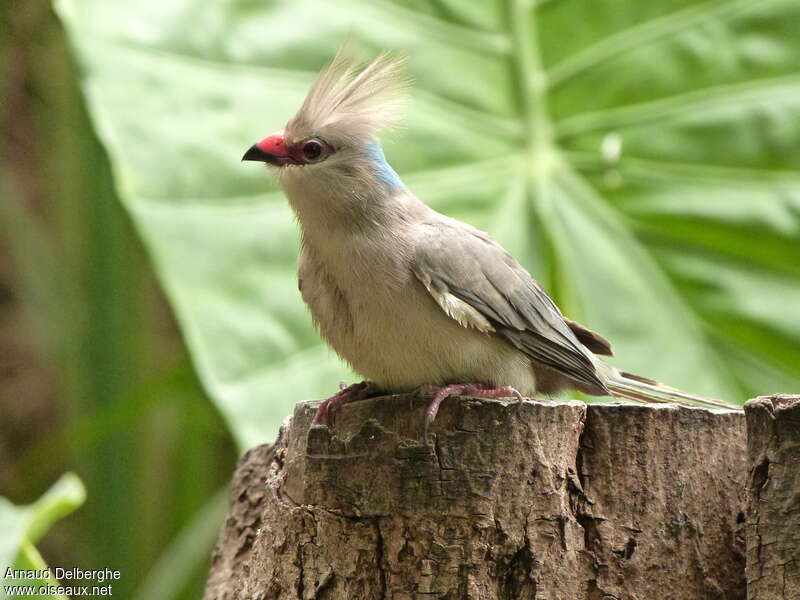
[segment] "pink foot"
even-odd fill
[[[519,391],[509,385],[495,388],[479,383],[467,383],[465,384],[453,384],[445,386],[425,385],[420,388],[419,392],[423,395],[432,395],[433,397],[426,411],[424,430],[424,441],[428,443],[428,429],[435,419],[440,406],[444,400],[453,395],[471,395],[486,398],[501,398],[516,397],[521,405],[523,397]]]
[[[329,398],[321,402],[312,421],[312,425],[320,425],[318,424],[332,425],[336,412],[341,406],[349,402],[363,399],[375,393],[377,389],[372,381],[363,381],[348,386],[343,382],[340,383],[340,391]]]

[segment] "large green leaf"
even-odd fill
[[[659,2],[596,0],[510,0],[506,1],[406,0],[280,1],[132,0],[126,3],[62,0],[57,4],[85,71],[84,86],[96,126],[111,155],[119,190],[145,239],[192,348],[200,374],[244,446],[266,439],[294,400],[330,394],[346,371],[321,345],[294,285],[297,231],[287,205],[263,171],[238,160],[251,142],[278,128],[294,113],[315,73],[349,36],[353,53],[365,57],[388,48],[408,54],[416,86],[405,129],[386,140],[387,155],[413,191],[437,209],[490,231],[540,279],[567,313],[614,340],[618,365],[696,391],[739,401],[756,392],[775,392],[800,382],[800,306],[798,253],[800,196],[800,36],[796,35],[800,6],[795,0],[666,0]]]
[[[85,501],[85,489],[76,475],[69,473],[63,476],[36,502],[27,506],[16,506],[0,496],[0,599],[11,597],[54,598],[62,600],[67,598],[60,594],[38,593],[27,593],[18,588],[30,588],[36,592],[42,587],[58,586],[58,582],[52,577],[38,578],[4,577],[9,568],[13,571],[40,571],[48,568],[34,545],[47,531],[54,522],[77,509]],[[13,593],[16,588],[20,593]]]

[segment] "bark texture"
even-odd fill
[[[749,600],[800,600],[800,396],[779,395],[770,397],[762,397],[749,401],[745,406],[748,436],[749,500],[747,519],[747,573],[748,595]]]
[[[215,551],[205,599],[460,599],[597,600],[650,599],[745,599],[743,514],[746,471],[742,413],[664,406],[515,403],[474,399],[446,400],[432,429],[430,446],[420,442],[425,401],[409,396],[393,396],[353,403],[342,409],[333,428],[310,426],[316,403],[299,404],[274,445],[256,448],[243,457],[233,483],[231,512]]]

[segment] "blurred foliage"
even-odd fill
[[[329,395],[346,371],[320,343],[296,290],[294,270],[298,238],[289,208],[263,172],[238,160],[250,143],[281,127],[299,105],[315,73],[349,36],[353,53],[365,59],[386,48],[408,54],[416,86],[405,130],[387,139],[387,156],[414,192],[438,210],[487,230],[524,263],[569,314],[613,340],[619,366],[689,389],[740,402],[752,394],[797,389],[800,373],[799,217],[800,72],[799,3],[785,0],[673,0],[661,2],[518,0],[467,3],[454,0],[272,1],[133,0],[122,5],[81,0],[59,0],[58,7],[85,72],[83,84],[98,133],[109,151],[120,196],[137,223],[182,326],[201,377],[243,447],[271,438],[279,421],[296,400]]]
[[[108,160],[90,125],[61,25],[46,2],[12,2],[1,12],[0,41],[2,49],[0,199],[0,434],[0,442],[0,494],[22,505],[39,496],[64,469],[75,471],[87,486],[86,506],[60,523],[37,546],[50,567],[119,568],[123,577],[114,584],[114,594],[129,599],[154,575],[171,565],[169,589],[147,598],[197,598],[201,593],[213,540],[225,509],[219,492],[227,485],[236,452],[225,424],[200,387],[133,229],[115,194]],[[174,551],[185,538],[193,540],[193,549],[176,565]],[[6,523],[0,524],[0,544],[11,537]]]
[[[36,543],[54,522],[77,509],[85,500],[85,490],[79,479],[73,474],[66,474],[57,482],[38,500],[30,506],[18,507],[0,497],[0,532],[4,533],[0,541],[0,599],[7,598],[6,586],[33,587],[38,590],[42,586],[59,586],[59,582],[53,578],[34,579],[4,578],[7,565],[16,570],[39,571],[46,569],[47,565],[35,547]],[[24,595],[30,598],[66,598],[61,595]]]

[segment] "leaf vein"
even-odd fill
[[[581,50],[550,68],[548,75],[548,83],[551,90],[556,88],[580,74],[630,50],[640,48],[642,45],[680,33],[690,28],[715,19],[731,18],[742,12],[757,9],[763,9],[765,4],[779,4],[787,0],[766,0],[762,2],[752,2],[752,0],[712,0],[699,6],[695,6],[655,18],[610,35]]]

